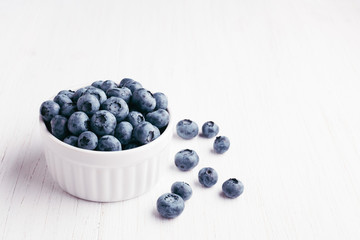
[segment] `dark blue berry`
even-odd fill
[[[175,164],[178,168],[179,169],[183,171],[188,171],[192,169],[199,164],[199,157],[195,151],[194,150],[186,149],[185,149],[180,151],[175,155]]]
[[[110,80],[105,80],[101,85],[101,89],[105,92],[110,89],[115,88],[117,88],[117,84],[114,81]]]
[[[139,112],[135,111],[130,111],[127,117],[127,121],[131,123],[133,126],[134,127],[135,127],[141,123],[145,121],[145,117]]]
[[[111,135],[104,135],[99,139],[97,149],[100,151],[120,151],[121,149],[121,145],[118,139]]]
[[[121,80],[119,84],[119,88],[126,87],[126,85],[128,85],[134,82],[134,80],[129,78],[125,78]]]
[[[212,121],[208,121],[204,123],[202,127],[202,136],[207,138],[211,138],[214,137],[218,134],[219,130],[219,128],[217,124],[216,124]]]
[[[167,126],[169,122],[170,118],[169,114],[167,111],[163,109],[159,109],[159,110],[154,111],[147,114],[146,117],[146,121],[147,121],[151,123],[155,126],[159,128],[162,128]]]
[[[142,123],[141,123],[134,128],[134,130],[133,134],[136,140],[142,144],[146,144],[149,143],[154,140],[158,137],[160,133],[158,129],[150,123],[148,122],[144,122]]]
[[[225,153],[229,148],[230,146],[230,142],[228,138],[224,136],[217,136],[215,140],[213,146],[215,152],[221,154]]]
[[[199,181],[203,186],[208,188],[211,187],[217,183],[218,179],[218,175],[216,171],[212,168],[211,167],[207,167],[201,169],[198,174],[198,179]]]
[[[55,96],[54,101],[55,102],[59,104],[60,106],[60,107],[64,105],[64,104],[68,104],[73,102],[72,101],[70,97],[69,97],[65,94],[59,94]]]
[[[229,198],[236,198],[242,194],[244,190],[244,186],[243,183],[235,178],[231,178],[229,179],[223,183],[222,188],[224,194]]]
[[[106,110],[112,113],[116,118],[117,122],[119,122],[125,119],[127,116],[129,112],[129,109],[127,104],[122,98],[116,97],[111,97],[101,104],[101,109]]]
[[[98,99],[94,95],[87,93],[80,97],[77,102],[77,106],[78,110],[85,112],[88,116],[91,116],[100,109],[100,103]]]
[[[60,110],[60,105],[53,101],[49,100],[42,103],[40,109],[40,114],[45,122],[50,122],[51,119],[55,116],[59,114]]]
[[[68,121],[66,117],[59,115],[57,115],[51,119],[50,123],[51,129],[51,133],[57,138],[61,140],[62,140],[68,135],[67,122]]]
[[[187,200],[192,196],[192,189],[190,185],[188,183],[184,182],[176,182],[172,184],[171,188],[171,192],[180,196],[186,201]]]
[[[160,92],[156,92],[158,93],[154,93],[153,96],[154,97],[156,101],[156,105],[155,110],[159,109],[163,109],[166,110],[168,106],[168,100],[165,94]]]
[[[90,122],[91,130],[99,136],[108,135],[112,134],[115,129],[116,125],[116,119],[114,115],[108,111],[106,110],[99,110],[91,117]]]
[[[93,150],[97,147],[98,143],[98,137],[93,132],[89,131],[84,131],[86,132],[81,133],[78,138],[78,147],[85,149],[92,150]]]
[[[188,119],[184,119],[184,120],[179,121],[176,127],[177,132],[178,136],[179,136],[184,139],[191,139],[198,135],[198,126],[195,122]]]
[[[123,121],[118,124],[117,125],[115,129],[114,136],[119,140],[122,145],[125,145],[129,143],[132,139],[133,125],[126,121]]]
[[[130,101],[132,95],[131,90],[125,87],[121,87],[123,88],[115,88],[109,89],[106,93],[106,94],[108,98],[113,97],[118,97],[123,99],[127,104],[131,102]]]
[[[167,218],[174,218],[180,215],[183,211],[185,206],[184,201],[179,195],[171,193],[167,193],[160,196],[157,201],[157,210],[162,217]]]
[[[72,135],[65,137],[63,141],[64,142],[70,145],[77,147],[78,137],[73,135]]]
[[[104,81],[103,80],[99,80],[94,82],[91,84],[91,86],[101,89],[101,86]]]
[[[75,112],[69,117],[68,122],[68,129],[72,134],[77,136],[81,134],[81,133],[89,130],[90,124],[90,119],[84,112],[78,111],[76,112]]]
[[[154,110],[156,106],[156,101],[151,92],[143,88],[140,88],[133,92],[133,94],[131,100],[132,105],[136,108],[141,112],[145,113],[150,112]]]

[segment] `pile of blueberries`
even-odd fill
[[[165,130],[169,122],[169,114],[167,108],[168,100],[165,94],[158,92],[153,94],[142,86],[140,83],[129,78],[125,78],[118,84],[111,80],[101,80],[93,82],[90,86],[84,87],[75,91],[69,90],[63,90],[58,93],[53,100],[49,100],[42,103],[40,109],[40,114],[48,129],[56,138],[70,145],[84,149],[102,151],[117,151],[131,149],[148,143],[159,137],[161,133]]]
[[[159,197],[156,204],[158,212],[162,217],[171,219],[180,215],[183,211],[185,206],[184,201],[188,200],[192,195],[192,188],[187,182],[175,182],[171,187],[171,193],[165,193]],[[189,171],[198,165],[199,161],[199,156],[194,150],[188,149],[184,149],[175,154],[175,164],[178,169],[182,171]],[[198,126],[195,122],[188,119],[185,119],[178,122],[176,128],[178,136],[184,139],[191,139],[197,136],[199,131]],[[222,183],[222,191],[225,196],[232,199],[239,197],[243,193],[244,189],[243,183],[235,178],[231,178]],[[208,167],[204,167],[198,173],[198,180],[201,185],[207,188],[209,188],[216,184],[218,180],[218,175],[214,168]],[[214,139],[213,148],[216,153],[221,154],[225,153],[230,148],[230,140],[225,136],[219,136]],[[212,121],[208,121],[203,124],[202,129],[202,134],[199,135],[206,138],[213,138],[219,133],[219,126]]]

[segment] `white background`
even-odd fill
[[[36,1],[0,0],[0,239],[226,239],[360,239],[360,2],[356,0],[258,0],[192,1],[188,0],[166,1]],[[220,127],[220,134],[230,137],[231,149],[222,156],[211,152],[212,140],[198,138],[188,141],[173,137],[171,144],[173,154],[184,148],[193,148],[200,155],[200,164],[190,172],[179,172],[169,158],[166,172],[155,187],[139,198],[117,203],[95,203],[77,199],[63,192],[50,176],[44,159],[38,125],[39,105],[50,96],[73,85],[87,85],[96,80],[112,79],[118,82],[125,77],[135,78],[152,91],[162,91],[168,95],[175,121],[189,117],[200,125],[207,120],[214,120]],[[160,218],[155,209],[156,198],[170,189],[171,184],[176,180],[188,181],[193,187],[194,193],[181,216],[171,221]],[[236,177],[244,182],[245,190],[242,196],[234,200],[225,199],[220,195],[222,182],[231,177]],[[213,188],[204,189],[197,182],[197,171],[204,166],[211,166],[219,172],[219,181]]]

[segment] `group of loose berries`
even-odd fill
[[[192,188],[187,182],[175,182],[171,187],[171,193],[165,193],[159,197],[156,204],[158,212],[162,217],[171,219],[180,215],[183,211],[185,206],[184,202],[190,198],[192,194]],[[198,165],[199,161],[199,156],[194,150],[188,149],[184,149],[175,154],[175,164],[178,169],[182,171],[189,171]],[[184,139],[191,139],[197,136],[199,131],[198,125],[195,122],[188,119],[185,119],[178,122],[176,128],[178,136]],[[222,190],[225,196],[229,198],[237,198],[243,193],[244,189],[243,183],[235,178],[231,178],[222,183]],[[209,188],[216,184],[218,180],[218,175],[214,168],[208,167],[204,167],[198,173],[198,180],[201,185],[207,188]],[[225,153],[230,148],[230,140],[225,136],[219,136],[215,138],[213,146],[214,151],[219,154]],[[207,138],[214,138],[219,132],[219,126],[212,121],[203,123],[201,136]]]
[[[124,78],[118,84],[111,80],[101,80],[93,82],[90,86],[84,87],[75,91],[69,90],[62,90],[51,100],[43,102],[40,108],[40,114],[48,129],[55,137],[64,142],[73,146],[89,150],[106,151],[117,151],[131,149],[148,143],[159,137],[161,133],[165,130],[169,122],[169,114],[167,108],[168,100],[165,94],[158,92],[153,94],[142,86],[140,83],[129,78]]]

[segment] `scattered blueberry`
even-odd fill
[[[159,109],[163,109],[166,110],[168,105],[168,100],[165,94],[160,92],[156,92],[158,93],[154,93],[153,96],[154,97],[156,101],[156,105],[155,110]]]
[[[107,135],[112,134],[115,129],[116,125],[116,119],[114,115],[108,111],[106,110],[99,110],[91,117],[90,122],[91,130],[99,136]]]
[[[218,175],[216,171],[212,168],[208,167],[201,169],[198,174],[198,179],[199,181],[203,186],[208,188],[211,187],[217,183],[218,179]]]
[[[111,97],[101,104],[101,109],[106,110],[112,113],[116,118],[117,122],[119,122],[125,119],[127,116],[129,112],[129,109],[127,104],[122,98],[116,97]]]
[[[145,121],[145,119],[143,115],[139,112],[135,111],[130,111],[127,117],[127,121],[130,122],[133,126],[134,127],[135,127],[141,123]]]
[[[184,171],[188,171],[192,169],[199,164],[199,157],[195,151],[194,150],[186,149],[185,149],[180,151],[175,155],[175,164],[180,170]]]
[[[81,133],[89,130],[90,124],[90,119],[84,112],[78,111],[76,112],[75,112],[69,117],[68,122],[68,129],[72,134],[77,136],[81,134]]]
[[[118,124],[117,125],[115,129],[114,136],[119,140],[122,145],[124,145],[128,144],[132,140],[132,136],[133,128],[132,124],[126,121],[123,121]]]
[[[215,152],[221,154],[225,153],[229,148],[230,147],[230,143],[229,139],[225,136],[217,136],[215,140],[213,146]]]
[[[73,135],[72,135],[65,137],[63,141],[64,142],[70,145],[77,147],[78,137]]]
[[[68,132],[67,125],[67,121],[68,121],[66,117],[59,115],[57,115],[53,117],[50,122],[51,128],[51,133],[57,138],[61,140],[62,140],[67,136]]]
[[[77,102],[77,106],[78,110],[85,112],[88,116],[91,116],[100,109],[100,103],[97,97],[91,94],[85,94],[79,98]]]
[[[176,182],[172,184],[171,188],[171,192],[178,195],[184,199],[182,200],[186,200],[184,201],[189,200],[192,195],[192,189],[190,185],[188,183],[184,182]]]
[[[114,81],[110,80],[105,80],[101,85],[101,89],[105,92],[110,89],[115,88],[117,88],[117,84]]]
[[[149,143],[158,137],[157,131],[160,131],[157,129],[156,131],[156,127],[155,127],[150,123],[145,121],[141,123],[134,128],[134,130],[133,134],[136,140],[142,144],[146,144]]]
[[[113,97],[118,97],[123,99],[127,104],[131,102],[130,101],[132,95],[131,90],[125,87],[121,87],[123,88],[114,88],[107,90],[106,94],[108,98]]]
[[[121,149],[121,144],[118,139],[111,135],[105,135],[101,137],[98,142],[98,150],[103,151],[120,151]]]
[[[103,80],[99,80],[94,82],[90,85],[97,88],[99,88],[101,89],[101,86],[104,81]]]
[[[124,80],[123,78],[119,84],[119,88],[126,87],[126,85],[128,85],[134,82],[134,80],[129,78],[124,78]]]
[[[184,201],[179,195],[171,193],[167,193],[160,196],[157,201],[157,210],[162,217],[171,219],[176,217],[180,215],[183,211],[185,206]]]
[[[217,124],[216,124],[212,121],[208,121],[204,123],[202,127],[202,136],[206,137],[207,138],[211,138],[215,137],[218,133],[219,132],[219,128]]]
[[[231,178],[229,179],[223,183],[222,188],[224,194],[229,198],[236,198],[242,194],[244,190],[244,186],[243,183],[235,178]]]
[[[97,147],[98,143],[98,138],[95,133],[94,133],[90,131],[86,131],[82,133],[81,133],[78,138],[78,147],[85,149],[92,150],[93,150]]]
[[[150,122],[151,123],[155,126],[159,128],[162,128],[168,125],[170,118],[169,114],[166,110],[162,109],[160,109],[155,111],[154,111],[147,114],[146,117],[146,121]]]
[[[60,105],[53,101],[49,100],[42,103],[40,109],[40,114],[45,122],[50,122],[51,119],[55,116],[59,114],[60,109]]]
[[[178,122],[176,128],[178,136],[179,136],[184,139],[191,139],[198,135],[198,126],[195,122],[188,119],[185,119]]]
[[[151,92],[143,88],[140,88],[133,92],[133,93],[131,101],[132,105],[140,111],[145,113],[150,112],[154,110],[156,106],[156,101]]]

